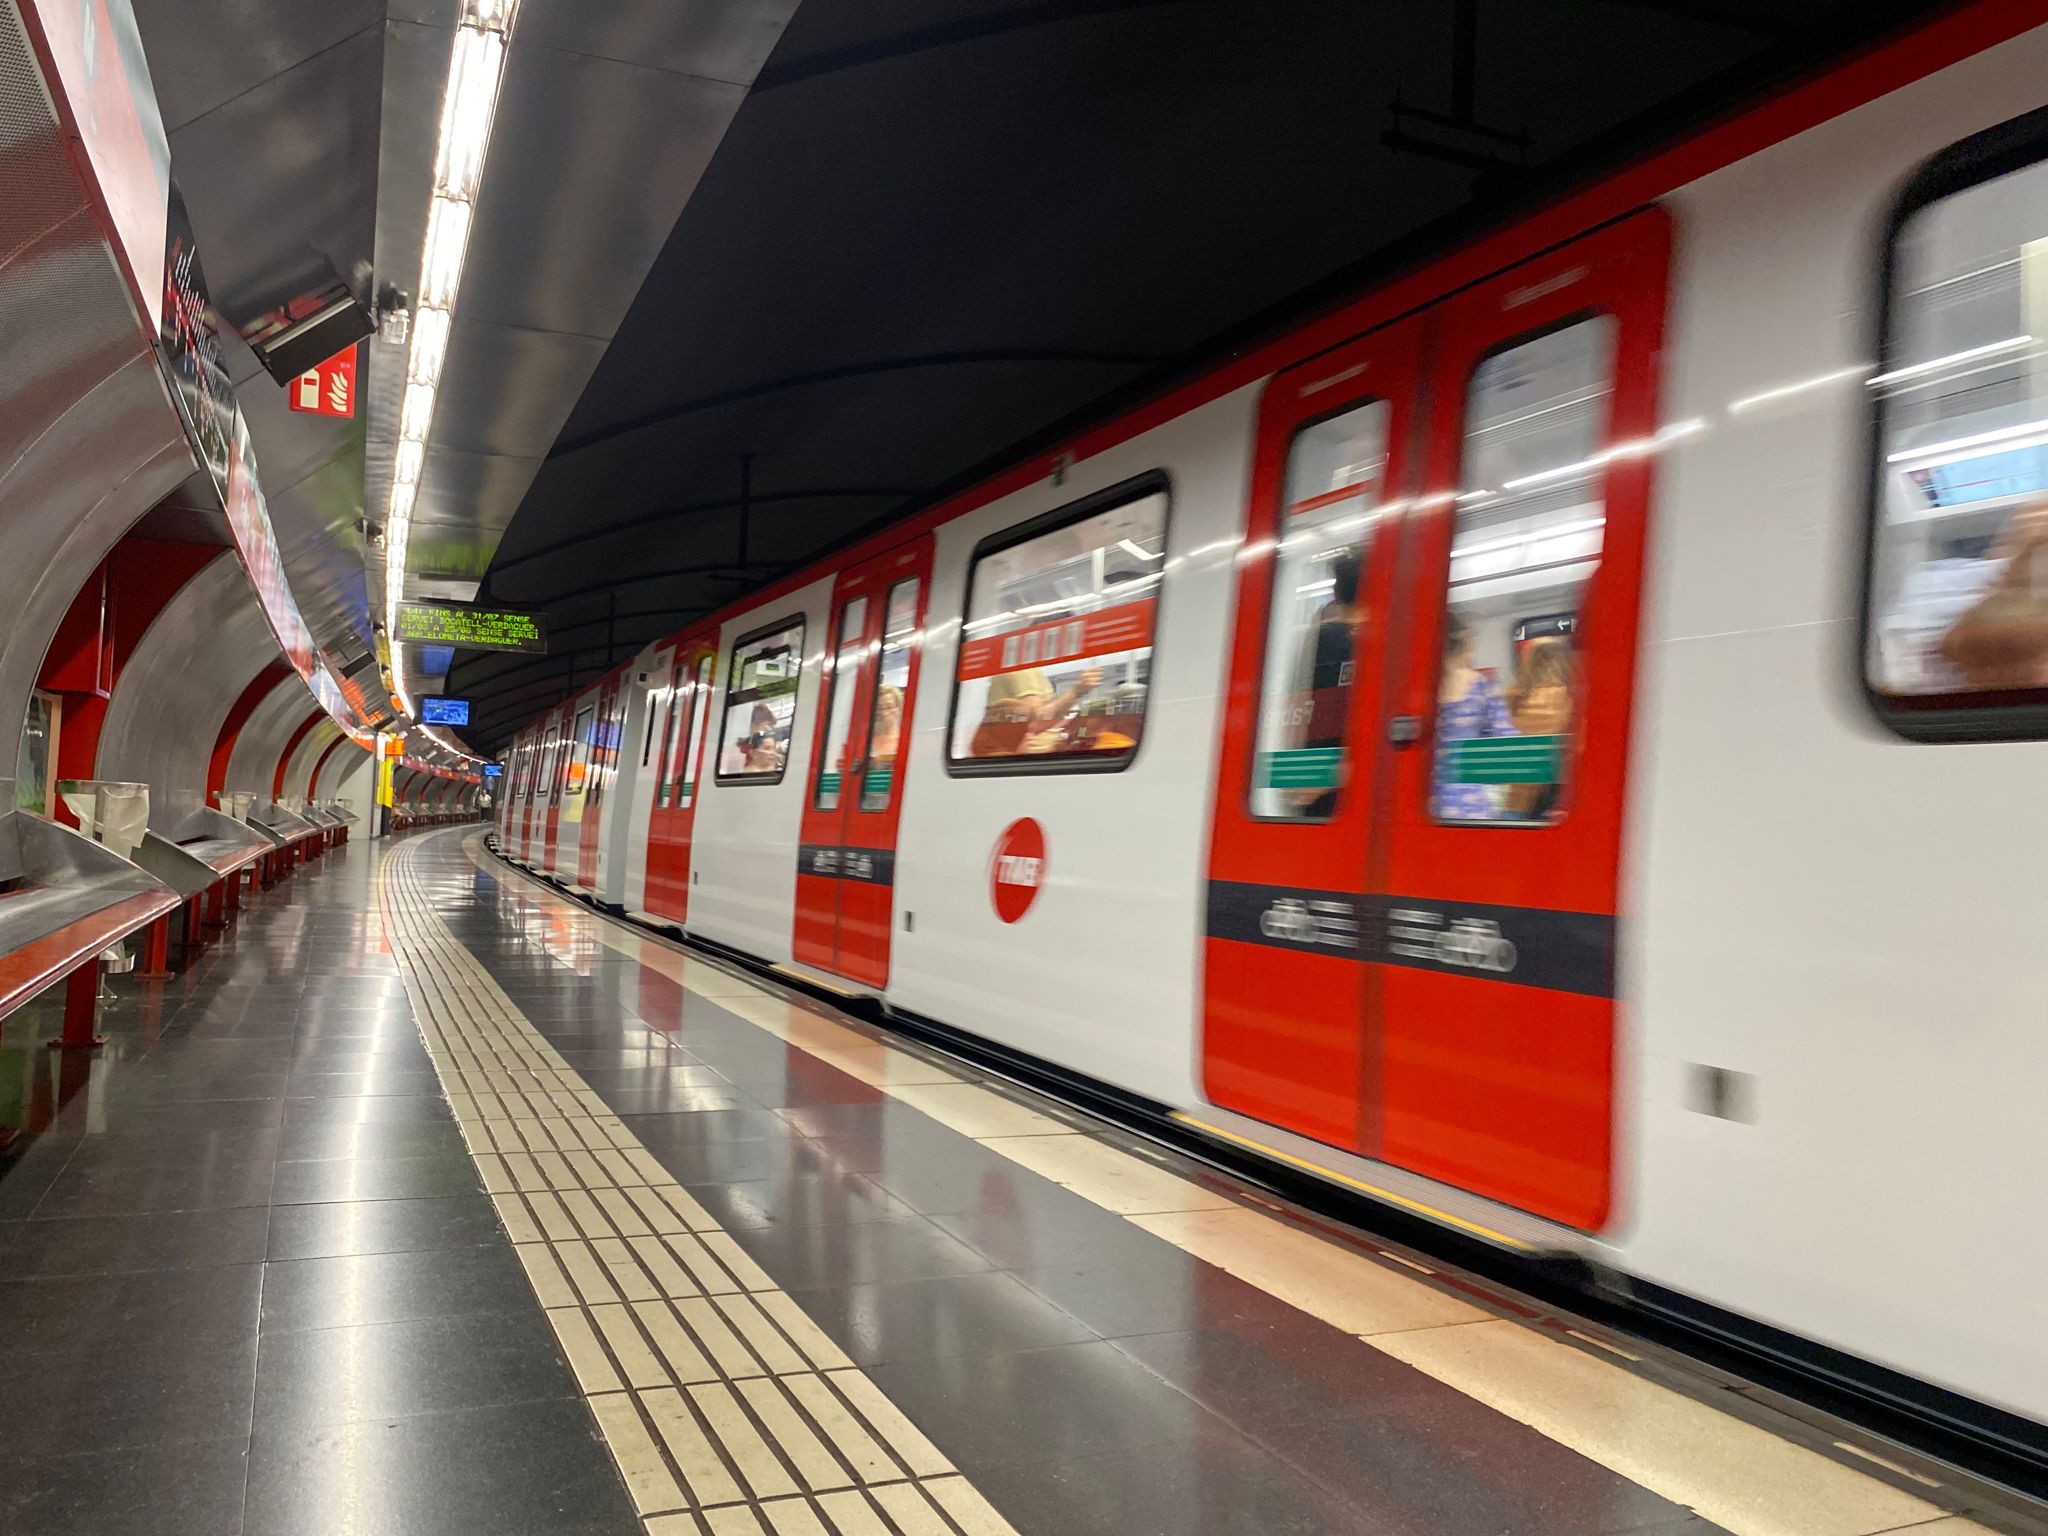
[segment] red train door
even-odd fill
[[[1215,1102],[1582,1229],[1604,1225],[1611,1201],[1615,941],[1624,794],[1651,466],[1660,449],[1697,428],[1657,424],[1656,375],[1669,256],[1669,220],[1650,210],[1459,295],[1429,315],[1420,487],[1401,517],[1399,574],[1387,606],[1363,611],[1359,662],[1385,661],[1384,682],[1353,687],[1353,776],[1372,811],[1355,879],[1330,882],[1344,857],[1342,797],[1321,830],[1332,851],[1269,866],[1270,891],[1232,889],[1229,865],[1211,864],[1208,1080]],[[1260,948],[1351,964],[1363,998],[1355,1063],[1345,1060],[1323,1009],[1273,1005],[1265,1041],[1230,1029],[1231,954]],[[1235,680],[1269,702],[1256,718],[1247,699],[1224,769],[1257,778],[1255,726],[1275,734],[1291,698],[1268,671]],[[1311,1073],[1352,1069],[1355,1116]],[[1226,818],[1249,821],[1245,799],[1219,799],[1219,852]],[[1279,550],[1245,581],[1270,588]],[[1301,1110],[1303,1084],[1315,1090],[1320,1116]],[[1359,717],[1377,691],[1377,718]]]
[[[1358,931],[1376,809],[1374,760],[1394,598],[1422,326],[1410,320],[1275,376],[1260,406],[1247,554],[1241,575],[1208,886],[1204,1052],[1206,1092],[1213,1103],[1346,1149],[1364,1152],[1373,1142],[1365,1119],[1371,1026]]]
[[[647,912],[680,925],[687,921],[694,822],[700,789],[716,667],[716,630],[680,641],[672,654],[670,678],[661,707],[663,724],[657,758],[654,802],[650,812],[646,886]]]
[[[932,540],[928,537],[841,572],[835,585],[827,667],[800,837],[792,954],[799,961],[877,988],[887,983],[893,911],[894,859],[932,559]]]
[[[536,759],[530,776],[522,823],[522,856],[529,865],[537,863],[541,837],[543,837],[548,798],[558,733],[556,722],[550,717],[544,723],[536,743]]]

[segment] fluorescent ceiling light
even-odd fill
[[[445,362],[453,316],[446,309],[429,309],[423,307],[416,313],[408,377],[411,381],[437,385]]]
[[[504,40],[498,33],[459,28],[456,33],[449,83],[444,102],[435,177],[436,191],[444,196],[466,200],[474,197],[480,182],[501,77]]]
[[[472,217],[471,204],[437,195],[431,204],[422,273],[420,302],[424,307],[451,309],[460,283]]]
[[[1581,460],[1505,481],[1500,490],[1507,492],[1584,476],[1619,460],[1647,456],[1674,442],[1697,435],[1707,427],[1704,420],[1695,418],[1665,426],[1653,437],[1621,443]]]
[[[1577,520],[1554,526],[1537,526],[1508,536],[1469,546],[1452,545],[1451,558],[1455,560],[1503,550],[1535,542],[1556,539],[1604,528],[1604,517]]]
[[[2017,440],[2034,438],[2048,430],[2048,419],[2038,419],[2031,422],[1902,450],[1888,455],[1887,462],[1895,464],[1914,463],[1926,467],[1923,461],[1939,458],[1944,462],[1955,462],[1942,456],[1950,454],[1972,457],[1970,450],[1996,447],[1997,451],[2007,451],[2035,444]]]
[[[1794,382],[1768,389],[1731,401],[1728,408],[1731,415],[1739,415],[1762,406],[1862,376],[1868,365],[1855,364]]]
[[[452,329],[452,313],[460,285],[503,72],[507,42],[519,0],[463,0],[452,44],[433,169],[433,188],[422,252],[422,266],[401,410],[385,544],[384,589],[389,669],[394,695],[407,717],[415,711],[404,677],[403,648],[397,640],[397,620],[406,578],[409,529]],[[468,758],[450,741],[448,749]]]
[[[1987,450],[1981,446],[1961,447],[1929,457],[1917,458],[1906,468],[1913,469],[1932,469],[1975,460],[2006,452],[2015,452],[2048,445],[2048,431],[2038,429],[2048,427],[2048,423],[2039,423],[2031,434],[1998,442]]]
[[[436,393],[434,386],[422,383],[414,383],[407,386],[403,399],[400,430],[402,439],[424,443],[431,425]]]
[[[2034,344],[2032,335],[2019,335],[1876,375],[1866,382],[1873,387],[1927,375],[1955,365],[2001,355],[2026,348]]]

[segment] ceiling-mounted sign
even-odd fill
[[[396,640],[408,644],[451,646],[459,650],[508,651],[545,654],[548,648],[544,620],[540,614],[465,605],[415,602],[403,602],[399,608]]]
[[[356,394],[358,347],[353,345],[345,351],[297,377],[288,388],[288,405],[293,412],[345,419],[353,418],[356,407]]]
[[[467,727],[470,723],[471,705],[469,700],[427,695],[420,700],[421,712],[420,719],[422,724]]]

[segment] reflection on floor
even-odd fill
[[[93,1065],[40,1050],[54,1015],[17,1015],[0,1035],[0,1110],[31,1131],[0,1166],[0,1329],[18,1385],[0,1459],[0,1531],[30,1533],[615,1532],[869,1536],[1313,1533],[1916,1533],[1957,1536],[1985,1527],[1943,1515],[1944,1492],[1863,1472],[1652,1382],[1596,1347],[1532,1325],[1453,1276],[1285,1218],[1208,1175],[594,915],[492,863],[460,831],[350,849],[267,896],[192,974],[153,988],[119,980],[106,1053]]]

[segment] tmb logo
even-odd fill
[[[996,914],[1004,923],[1015,924],[1030,910],[1046,877],[1046,841],[1042,827],[1032,818],[1023,818],[1009,825],[997,840],[990,863],[991,897]]]

